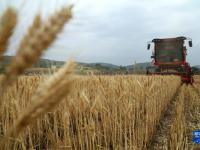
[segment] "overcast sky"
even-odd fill
[[[145,62],[150,61],[151,51],[146,51],[146,43],[154,38],[185,36],[193,38],[193,48],[188,51],[188,61],[193,65],[200,64],[200,29],[199,25],[200,21],[200,0],[77,0],[72,2],[68,0],[5,0],[0,0],[0,15],[9,5],[16,7],[19,12],[19,21],[13,36],[11,39],[8,54],[14,54],[19,44],[20,40],[26,32],[28,27],[32,22],[34,16],[40,12],[44,19],[61,7],[70,3],[75,3],[74,11],[74,17],[69,24],[66,25],[62,33],[58,37],[58,38],[44,55],[43,57],[56,60],[66,60],[70,57],[75,57],[76,61],[89,62],[104,62],[122,65],[132,64],[135,62]]]

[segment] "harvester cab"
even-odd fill
[[[181,76],[182,82],[192,84],[193,82],[193,75],[192,70],[189,64],[186,60],[187,50],[187,46],[192,47],[192,39],[184,37],[179,37],[175,38],[157,39],[155,39],[151,40],[153,41],[148,42],[147,49],[150,50],[152,45],[153,45],[153,52],[151,58],[153,59],[152,62],[153,66],[149,67],[147,67],[147,74],[169,75],[177,75]]]

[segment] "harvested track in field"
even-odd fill
[[[154,134],[149,142],[148,146],[147,147],[148,150],[163,150],[163,145],[166,145],[166,143],[170,133],[171,124],[173,123],[173,119],[175,114],[176,108],[176,100],[180,92],[182,86],[181,85],[177,88],[176,92],[169,103],[166,110],[165,111],[161,117],[159,122],[154,133]]]
[[[195,83],[196,84],[187,87],[187,92],[185,94],[185,111],[186,131],[187,135],[188,143],[189,148],[188,149],[198,150],[200,149],[200,145],[192,143],[192,134],[191,134],[193,130],[198,129],[199,129],[200,120],[199,111],[198,113],[198,108],[200,108],[200,105],[196,103],[194,104],[191,104],[191,101],[195,100],[190,96],[194,95],[196,95],[198,96],[194,99],[200,100],[200,93],[199,89],[195,86],[197,84]],[[193,90],[189,90],[190,87]],[[195,109],[194,110],[194,106],[195,104]],[[190,93],[191,91],[192,93],[192,94]]]

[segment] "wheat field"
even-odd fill
[[[176,108],[173,121],[171,127],[170,132],[165,144],[161,149],[188,149],[194,146],[190,140],[190,132],[194,129],[199,128],[199,124],[193,124],[194,120],[199,123],[199,117],[198,115],[200,107],[199,100],[199,94],[189,85],[180,86],[180,81],[178,77],[172,76],[137,76],[132,75],[128,76],[78,76],[71,88],[70,93],[67,97],[63,97],[64,100],[58,105],[54,111],[47,111],[45,115],[39,119],[32,122],[30,126],[26,128],[17,138],[10,137],[8,144],[14,149],[147,149],[153,135],[156,130],[156,126],[163,114],[176,91],[179,86],[181,89],[177,98],[176,96]],[[48,78],[45,76],[21,76],[2,98],[5,101],[1,107],[1,138],[3,138],[11,127],[15,124],[16,119],[23,114],[25,109],[33,103],[31,99],[40,83],[44,82]],[[197,90],[200,90],[199,77],[197,77],[197,84],[194,84]],[[39,99],[34,100],[39,101]]]
[[[200,76],[195,76],[195,83],[192,85],[186,85],[181,83],[180,77],[176,76],[118,75],[109,76],[103,75],[88,75],[82,76],[75,73],[76,63],[72,60],[68,60],[66,64],[56,71],[55,74],[26,76],[23,73],[35,63],[39,60],[45,50],[47,50],[56,39],[58,35],[73,16],[72,10],[73,6],[69,6],[61,9],[56,12],[46,20],[42,20],[40,15],[36,16],[33,22],[16,51],[16,55],[0,77],[0,149],[11,149],[15,150],[36,149],[72,149],[83,150],[106,149],[116,150],[127,149],[139,150],[152,149],[181,150],[200,149],[199,145],[192,144],[192,131],[200,128]],[[4,58],[3,55],[6,51],[9,44],[9,38],[11,37],[18,20],[18,12],[14,9],[10,7],[4,12],[0,18],[0,61]]]

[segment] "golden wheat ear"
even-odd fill
[[[37,16],[33,24],[30,28],[28,33],[24,38],[20,44],[19,49],[18,47],[17,53],[15,57],[12,61],[10,65],[7,69],[5,73],[5,75],[1,82],[2,86],[6,86],[11,84],[16,80],[18,76],[24,72],[24,70],[30,67],[36,62],[38,61],[44,50],[46,50],[52,43],[56,38],[57,34],[61,31],[67,21],[68,22],[72,17],[72,6],[68,6],[68,7],[63,8],[52,16],[45,22],[41,22],[41,18]]]
[[[3,14],[0,19],[0,61],[2,58],[2,56],[5,52],[7,48],[9,39],[12,35],[12,34],[17,22],[17,14],[15,9],[11,7],[9,7]]]
[[[73,81],[77,78],[74,74],[75,63],[72,61],[70,61],[66,64],[56,73],[43,83],[41,84],[35,94],[32,98],[32,103],[24,112],[19,118],[16,122],[12,129],[8,130],[10,132],[5,136],[6,138],[1,143],[2,147],[0,147],[0,148],[4,148],[5,144],[9,144],[8,139],[12,137],[13,138],[17,137],[19,133],[29,125],[34,122],[40,117],[50,110],[56,107],[65,97],[69,95],[71,88],[72,90]]]

